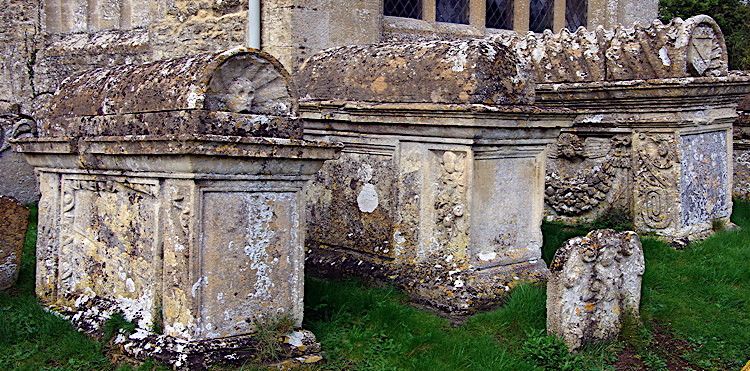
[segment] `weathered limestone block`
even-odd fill
[[[377,43],[381,41],[383,2],[378,0],[361,0],[357,1],[337,0],[265,0],[261,6],[262,49],[277,57],[286,68],[294,74],[306,59],[322,50],[339,46]]]
[[[678,17],[665,26],[658,19],[646,27],[638,24],[606,29],[600,27],[590,30],[580,28],[572,33],[565,28],[557,34],[547,30],[542,34],[530,33],[524,37],[511,32],[497,35],[491,38],[514,49],[522,61],[531,64],[535,81],[541,83],[633,80],[726,75],[728,70],[728,59],[723,34],[713,19],[704,15],[683,20]]]
[[[533,89],[527,69],[520,65],[510,49],[498,43],[485,40],[463,41],[433,41],[398,44],[385,44],[341,47],[327,50],[313,56],[305,63],[295,78],[298,82],[301,97],[309,97],[319,100],[336,100],[409,103],[465,103],[488,104],[530,104],[533,100]]]
[[[305,138],[344,142],[342,157],[325,164],[307,191],[309,231],[307,267],[327,275],[357,275],[390,281],[402,287],[417,300],[450,312],[465,313],[497,304],[508,290],[519,281],[541,279],[547,272],[541,256],[541,229],[545,147],[557,136],[560,127],[570,126],[570,112],[563,109],[544,110],[529,105],[533,92],[524,80],[528,75],[509,49],[484,41],[362,46],[334,49],[312,58],[300,72],[301,115],[305,122]]]
[[[631,25],[637,22],[641,24],[648,24],[658,17],[659,0],[588,0],[588,24],[598,26],[600,25],[606,28],[612,28],[618,25]]]
[[[37,293],[42,301],[71,314],[75,323],[87,322],[94,331],[109,314],[120,311],[144,333],[158,327],[164,332],[128,338],[131,349],[143,349],[146,340],[165,336],[177,341],[205,341],[251,334],[259,324],[288,315],[299,327],[303,317],[304,211],[302,192],[306,182],[339,149],[332,145],[302,141],[296,102],[288,73],[270,55],[241,48],[234,50],[137,65],[97,69],[69,77],[53,98],[49,116],[40,123],[40,138],[17,141],[19,149],[40,174],[41,190],[37,267]],[[246,341],[228,342],[230,348],[248,346]]]
[[[0,102],[20,103],[33,97],[34,93],[29,64],[34,56],[36,39],[39,29],[39,2],[32,1],[1,0],[0,5],[0,24],[4,25],[0,31]]]
[[[731,126],[736,117],[736,101],[750,90],[750,78],[740,75],[713,77],[556,84],[539,84],[535,93],[539,106],[572,108],[578,111],[573,128],[564,129],[555,146],[550,147],[545,196],[548,219],[573,222],[584,220],[590,221],[610,212],[629,215],[638,233],[653,232],[669,240],[706,238],[717,224],[728,225],[732,207],[732,164],[729,157],[732,152]]]
[[[577,349],[586,343],[613,340],[618,336],[625,316],[638,317],[641,292],[641,278],[645,269],[644,255],[638,235],[634,232],[617,232],[613,230],[606,229],[592,231],[585,237],[577,237],[569,240],[557,251],[549,268],[550,272],[547,285],[547,331],[562,337],[571,351]]]
[[[5,290],[15,285],[18,277],[28,222],[29,210],[17,200],[6,196],[0,196],[0,290]]]

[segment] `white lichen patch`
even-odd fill
[[[375,186],[372,184],[365,184],[362,189],[358,195],[357,199],[357,203],[360,211],[369,213],[374,211],[378,206],[379,203],[378,196]]]
[[[250,199],[248,207],[251,217],[248,219],[256,221],[248,225],[245,236],[247,243],[244,248],[244,253],[250,260],[250,268],[255,271],[255,275],[254,292],[250,293],[249,297],[257,299],[266,298],[271,296],[270,290],[274,285],[269,276],[271,272],[271,267],[268,263],[275,264],[279,259],[274,257],[273,261],[269,262],[268,250],[271,246],[271,241],[275,234],[269,225],[273,222],[274,212],[270,201],[263,197],[259,197]],[[268,197],[273,197],[273,195],[268,195]]]
[[[482,252],[478,254],[479,259],[483,261],[489,261],[494,260],[497,256],[498,255],[494,252]]]
[[[659,56],[664,66],[671,66],[671,59],[669,58],[668,51],[666,47],[662,47],[659,51]]]

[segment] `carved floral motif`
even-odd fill
[[[676,140],[673,134],[660,134],[638,133],[640,144],[636,157],[637,163],[637,169],[635,173],[635,178],[637,183],[636,202],[636,207],[641,219],[647,227],[655,229],[663,229],[669,227],[672,223],[673,218],[670,209],[675,201],[670,197],[671,189],[676,186],[672,176],[673,168],[677,160]]]
[[[546,176],[545,202],[559,214],[573,216],[580,215],[595,208],[599,203],[607,198],[619,169],[630,169],[631,138],[626,135],[616,135],[611,138],[603,160],[579,170],[573,176],[564,176],[550,169]],[[595,157],[586,153],[584,141],[575,134],[563,133],[558,139],[556,155],[566,161],[580,161],[588,157]]]
[[[440,164],[440,175],[438,179],[438,194],[435,200],[436,217],[437,232],[447,238],[451,240],[464,231],[455,226],[462,220],[465,211],[466,193],[466,154],[462,152],[447,151],[443,153]]]
[[[175,210],[176,208],[180,227],[186,239],[189,235],[190,230],[191,208],[191,204],[189,199],[187,199],[185,195],[188,191],[176,187],[172,187],[170,199]]]

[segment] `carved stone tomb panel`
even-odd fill
[[[729,175],[728,170],[727,135],[726,131],[719,131],[706,133],[681,136],[681,148],[682,169],[680,182],[682,210],[681,215],[681,224],[685,226],[707,223],[716,218],[729,217],[731,200],[728,191]]]
[[[150,328],[161,272],[157,260],[159,256],[158,225],[158,181],[138,178],[119,178],[104,176],[63,176],[62,183],[59,262],[59,289],[64,291],[59,294],[88,294],[93,292],[99,296],[112,299],[119,303],[126,317],[131,320],[137,319],[139,327]]]
[[[195,238],[195,201],[197,192],[194,182],[190,180],[179,180],[167,179],[163,184],[164,219],[163,266],[163,295],[162,308],[164,319],[164,328],[165,334],[180,338],[189,338],[197,332],[197,301],[192,294],[192,285],[197,279],[196,269],[190,268],[197,265],[195,247],[193,242]]]
[[[303,240],[300,230],[299,192],[254,192],[213,189],[204,189],[202,193],[202,203],[200,251],[200,275],[193,284],[192,295],[200,298],[200,322],[199,329],[201,338],[218,338],[248,333],[255,329],[255,320],[273,320],[276,315],[288,315],[301,325],[302,311],[304,255]]]
[[[733,197],[748,200],[750,199],[750,151],[746,148],[738,148],[736,141],[733,152],[733,158],[734,162],[733,167]]]
[[[631,147],[631,136],[627,134],[620,134],[609,137],[591,136],[584,137],[571,133],[562,133],[555,144],[550,145],[548,151],[549,157],[546,174],[545,201],[549,213],[562,217],[579,217],[592,220],[609,208],[619,208],[628,209],[631,203],[630,189]]]
[[[488,267],[523,262],[540,258],[542,238],[539,226],[541,222],[544,162],[543,154],[532,157],[509,157],[478,159],[474,163],[472,203],[471,252],[472,264],[482,267]]]
[[[428,191],[424,196],[430,201],[422,203],[423,211],[421,225],[421,238],[427,243],[422,245],[428,251],[422,251],[421,255],[432,256],[439,254],[451,255],[458,260],[465,258],[466,249],[469,244],[469,199],[467,193],[470,187],[469,180],[471,176],[473,159],[467,150],[430,150],[427,156],[428,170]]]
[[[337,160],[327,162],[317,174],[307,189],[308,244],[322,244],[374,254],[390,258],[394,256],[393,242],[397,180],[393,156],[355,153],[345,153]]]
[[[633,147],[635,161],[634,176],[635,216],[635,225],[638,230],[659,230],[674,227],[680,212],[678,187],[680,167],[678,155],[677,142],[673,133],[653,133],[641,132],[634,135]]]
[[[37,236],[36,263],[36,294],[42,301],[50,304],[55,302],[57,298],[58,257],[59,245],[58,231],[60,230],[59,220],[60,210],[60,174],[41,172],[39,177],[42,197],[39,202],[39,218]]]

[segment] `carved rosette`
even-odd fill
[[[664,229],[673,225],[677,200],[676,195],[677,191],[678,167],[677,143],[674,134],[637,133],[637,148],[635,176],[635,194],[636,224],[642,224],[651,229]]]
[[[620,169],[630,169],[631,143],[630,135],[615,135],[605,144],[598,140],[589,140],[588,143],[576,135],[569,133],[562,133],[558,139],[556,146],[550,155],[558,161],[558,168],[575,166],[579,163],[588,164],[570,175],[562,174],[548,167],[546,177],[545,203],[558,214],[568,216],[580,216],[598,207],[601,202],[607,199]],[[603,158],[598,159],[603,151]],[[593,161],[583,162],[588,159]]]

